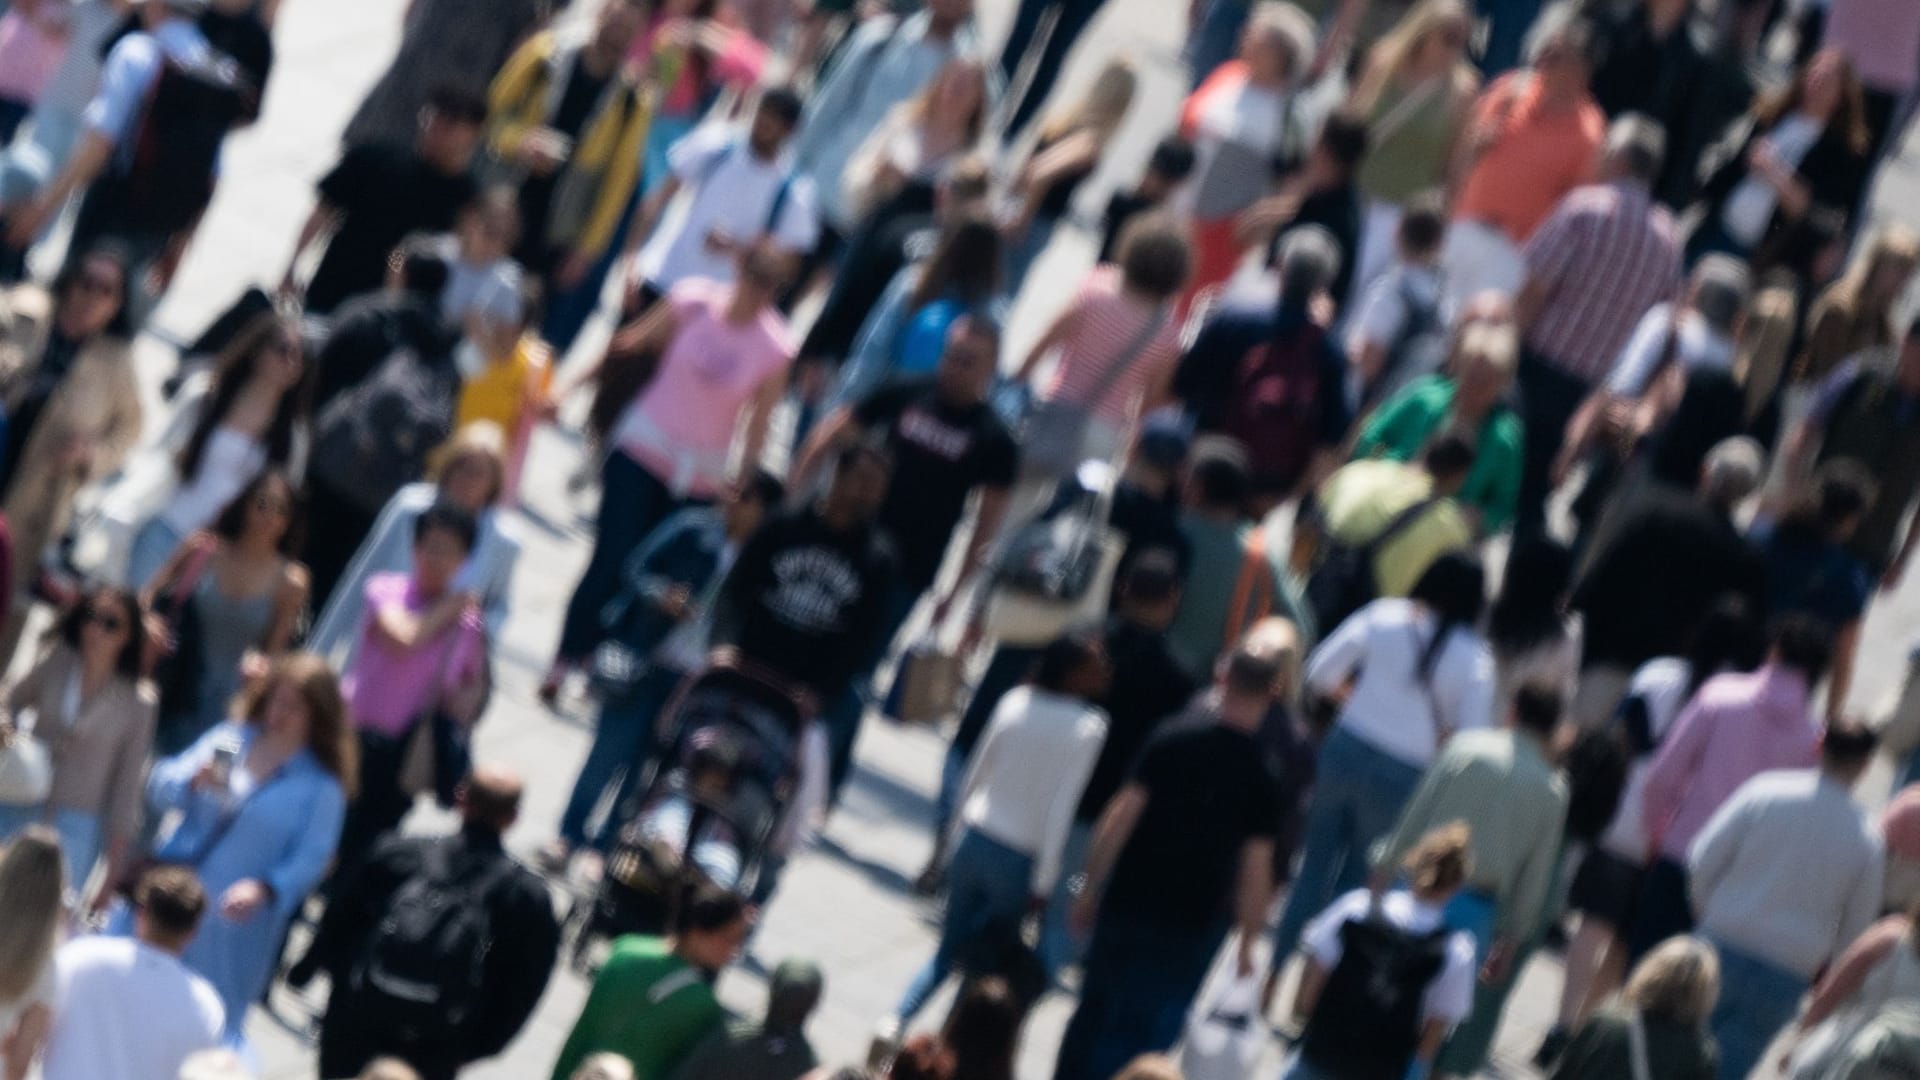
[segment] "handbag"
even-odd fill
[[[200,544],[191,552],[168,588],[156,595],[152,611],[168,627],[171,644],[151,643],[151,677],[159,692],[159,716],[163,718],[181,716],[193,710],[198,703],[203,666],[199,615],[192,598],[214,552],[214,545]]]
[[[1025,475],[1050,478],[1067,475],[1083,461],[1088,428],[1096,408],[1113,393],[1121,374],[1155,339],[1168,322],[1169,310],[1163,306],[1157,310],[1099,373],[1093,396],[1085,402],[1073,402],[1056,397],[1040,402],[1029,410],[1019,429],[1021,467]]]
[[[883,712],[905,724],[934,724],[946,718],[958,709],[963,682],[963,665],[960,657],[930,638],[910,647],[901,659]]]
[[[1264,1049],[1269,1034],[1260,1012],[1262,973],[1258,971],[1244,978],[1236,972],[1213,993],[1198,1001],[1187,1023],[1179,1061],[1181,1075],[1189,1080],[1243,1080],[1254,1075],[1257,1062]]]
[[[26,730],[11,726],[0,738],[0,806],[17,807],[36,807],[45,803],[50,793],[52,777],[51,755],[44,742]]]
[[[1070,626],[1097,621],[1104,615],[1126,540],[1108,521],[1117,476],[1109,471],[1095,493],[1053,518],[1033,520],[1012,533],[997,559],[985,617],[985,628],[1001,645],[1039,646],[1055,639]]]
[[[180,859],[162,859],[151,850],[130,860],[118,880],[113,883],[113,892],[131,903],[139,881],[150,871],[162,866],[179,866],[196,872],[221,843],[248,805],[283,777],[286,769],[283,765],[255,787],[244,797],[224,810],[201,843],[190,856]]]

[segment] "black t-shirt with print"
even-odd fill
[[[957,408],[942,400],[934,375],[893,384],[875,393],[855,407],[854,418],[865,429],[882,435],[894,457],[893,478],[879,519],[898,549],[903,579],[925,586],[936,578],[948,544],[964,512],[968,496],[976,487],[1005,488],[1014,482],[1019,455],[1013,438],[991,408],[983,403]]]

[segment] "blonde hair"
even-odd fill
[[[1277,701],[1290,705],[1294,703],[1300,688],[1300,670],[1303,650],[1301,636],[1295,624],[1284,617],[1270,616],[1259,620],[1245,635],[1245,650],[1270,662],[1279,670],[1274,695]]]
[[[1403,860],[1403,867],[1415,892],[1429,896],[1450,893],[1464,884],[1471,871],[1472,862],[1470,853],[1471,831],[1465,822],[1457,821],[1434,829],[1424,835]]]
[[[1287,51],[1289,59],[1286,80],[1289,85],[1299,85],[1313,57],[1317,30],[1315,20],[1291,0],[1258,0],[1247,18],[1248,29],[1279,44]]]
[[[1143,1054],[1132,1060],[1122,1071],[1115,1075],[1114,1080],[1183,1080],[1183,1074],[1174,1060],[1162,1054]]]
[[[902,106],[915,124],[925,124],[932,112],[942,85],[951,71],[960,70],[969,72],[979,81],[979,94],[972,113],[966,120],[964,148],[972,147],[980,140],[990,106],[991,86],[985,65],[980,60],[962,56],[954,56],[947,60],[924,85],[915,97]]]
[[[1520,347],[1518,333],[1512,323],[1478,322],[1467,325],[1460,333],[1455,346],[1454,356],[1449,368],[1456,377],[1470,358],[1509,376],[1516,372]]]
[[[64,911],[65,879],[62,855],[57,835],[45,826],[34,825],[19,833],[0,855],[0,921],[0,1004],[17,1004],[29,993],[49,964]]]
[[[571,1076],[569,1080],[635,1080],[635,1071],[630,1062],[619,1054],[608,1052],[594,1054],[584,1060]]]
[[[436,484],[443,482],[447,474],[458,466],[472,460],[479,460],[489,468],[492,474],[492,481],[486,505],[491,505],[499,500],[505,488],[507,439],[501,425],[491,420],[476,420],[459,429],[434,455],[429,465],[428,476]]]
[[[1456,21],[1471,29],[1472,15],[1464,0],[1421,0],[1372,46],[1368,54],[1365,71],[1350,100],[1351,107],[1364,116],[1375,108],[1386,88],[1444,25]],[[1474,78],[1470,66],[1462,59],[1452,74],[1456,88],[1465,89],[1472,85]]]
[[[1703,1025],[1715,1007],[1720,989],[1720,974],[1717,955],[1712,947],[1697,936],[1676,936],[1662,943],[1643,959],[1630,975],[1622,996],[1624,1002],[1642,1013],[1690,1028]]]
[[[1134,64],[1129,58],[1122,56],[1111,59],[1099,72],[1085,94],[1070,107],[1055,112],[1040,127],[1040,141],[1058,139],[1083,128],[1090,129],[1103,146],[1116,132],[1130,107],[1137,89],[1138,79]]]

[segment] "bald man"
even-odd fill
[[[335,894],[308,954],[288,976],[297,986],[326,969],[333,987],[320,1038],[320,1074],[328,1077],[357,1075],[372,1059],[388,1054],[412,1063],[423,1080],[451,1080],[462,1067],[501,1052],[526,1022],[545,988],[558,951],[560,931],[544,881],[503,851],[502,837],[518,816],[523,787],[520,777],[507,769],[481,766],[470,775],[458,795],[463,828],[451,837],[388,837],[376,846],[365,863]]]

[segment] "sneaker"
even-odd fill
[[[877,1025],[869,1047],[866,1064],[867,1068],[876,1073],[883,1073],[899,1050],[902,1024],[897,1016],[887,1016]]]
[[[1571,1034],[1566,1028],[1556,1025],[1547,1033],[1532,1060],[1534,1066],[1543,1071],[1550,1071],[1564,1053],[1571,1040]]]

